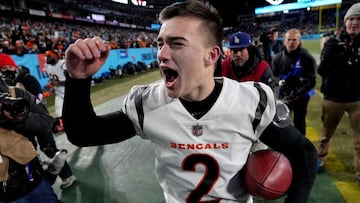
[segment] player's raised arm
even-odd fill
[[[70,45],[66,52],[66,64],[67,70],[66,77],[63,113],[62,111],[64,128],[69,141],[75,145],[83,147],[115,143],[129,138],[135,135],[135,130],[131,121],[125,114],[119,111],[115,111],[111,113],[100,115],[96,115],[91,102],[90,95],[91,80],[93,75],[103,66],[110,52],[110,46],[104,43],[102,39],[98,37],[93,38],[79,39],[74,44]]]
[[[66,51],[65,56],[66,62],[66,66],[69,73],[70,77],[80,79],[87,78],[91,76],[97,72],[102,66],[105,62],[110,52],[110,47],[99,37],[92,37],[94,38],[79,39],[74,43],[70,45]]]

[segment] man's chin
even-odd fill
[[[168,97],[173,98],[178,98],[179,96],[177,92],[172,88],[166,88],[166,93]]]
[[[236,62],[235,65],[238,66],[243,66],[244,64],[245,63]]]

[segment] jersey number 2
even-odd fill
[[[205,173],[200,181],[197,185],[195,189],[190,192],[186,199],[186,203],[200,203],[203,196],[207,195],[209,192],[213,187],[217,181],[219,177],[220,173],[219,165],[217,161],[212,157],[207,154],[193,154],[191,155],[186,157],[183,161],[182,165],[182,169],[185,171],[196,171],[196,165],[198,164],[202,164],[205,168],[206,169]],[[221,201],[217,198],[216,200],[206,201],[203,202],[210,203],[217,203]]]

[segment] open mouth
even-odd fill
[[[169,69],[167,69],[163,71],[165,76],[165,78],[167,82],[172,82],[178,77],[178,73],[176,71]]]

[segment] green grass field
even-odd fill
[[[359,185],[355,182],[353,156],[353,148],[351,132],[349,128],[348,117],[345,115],[337,129],[331,144],[331,152],[326,167],[327,172],[344,198],[346,202],[360,202]],[[150,70],[139,74],[123,78],[109,80],[95,85],[92,89],[92,101],[95,106],[117,97],[121,95],[125,94],[129,91],[130,87],[136,84],[145,84],[161,79],[158,70]],[[321,127],[321,108],[322,96],[319,92],[321,78],[317,76],[317,82],[316,87],[317,93],[311,99],[308,108],[307,123],[308,129],[307,133],[313,136],[308,138],[312,140],[315,145],[317,145],[317,135],[320,131]],[[319,44],[320,44],[319,40],[309,40],[307,41],[303,41],[303,47],[304,47],[314,54],[320,54]],[[54,109],[53,102],[54,98],[49,96],[46,100],[49,110],[53,115]]]

